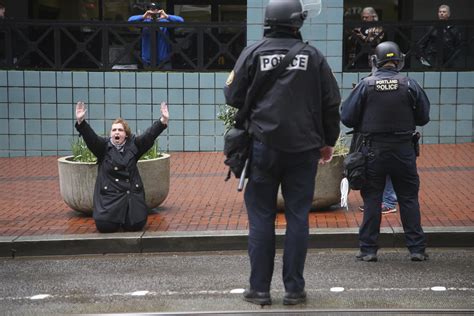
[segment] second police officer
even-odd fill
[[[406,243],[412,261],[422,261],[428,258],[425,252],[426,240],[421,224],[418,196],[420,182],[417,170],[413,135],[417,126],[423,126],[429,122],[430,103],[425,93],[416,81],[399,73],[404,65],[404,55],[400,50],[397,44],[393,42],[383,42],[377,46],[371,60],[373,68],[372,74],[361,81],[342,104],[341,120],[345,126],[353,128],[364,135],[364,143],[362,150],[367,156],[366,168],[367,180],[361,191],[365,209],[362,223],[359,230],[360,252],[356,257],[361,261],[377,261],[377,240],[380,232],[381,214],[381,206],[386,176],[390,175],[398,199],[401,219],[405,235]]]
[[[275,226],[277,195],[280,183],[285,202],[285,215],[287,223],[283,260],[283,281],[286,293],[282,302],[288,306],[306,301],[305,282],[303,275],[309,236],[308,214],[312,204],[318,161],[326,162],[332,159],[333,149],[340,132],[340,95],[338,85],[326,60],[320,51],[308,45],[298,53],[293,61],[273,83],[266,93],[253,102],[249,115],[250,132],[253,136],[253,152],[250,165],[250,174],[244,197],[248,214],[249,226],[248,249],[251,269],[250,288],[244,292],[244,299],[252,303],[264,305],[271,304],[270,289],[274,266],[275,250]],[[265,16],[266,33],[264,39],[244,49],[228,79],[224,90],[227,104],[241,109],[249,92],[255,89],[262,89],[264,73],[277,67],[277,60],[302,40],[299,30],[306,16],[299,0],[271,0],[266,7]]]

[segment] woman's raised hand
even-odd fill
[[[80,124],[81,124],[85,117],[85,115],[87,111],[87,109],[84,102],[80,101],[76,103],[76,119],[79,125]]]
[[[161,117],[160,119],[163,124],[168,125],[169,115],[168,106],[166,102],[164,101],[162,101],[161,104]]]

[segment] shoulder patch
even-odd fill
[[[399,87],[399,83],[398,79],[384,79],[380,80],[376,80],[375,83],[375,91],[380,91],[382,92],[387,91],[394,91],[398,90]]]
[[[226,81],[226,85],[228,86],[232,84],[234,77],[234,71],[232,70],[228,77]]]

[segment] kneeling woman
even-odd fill
[[[121,118],[116,119],[113,123],[110,132],[110,137],[99,137],[85,120],[86,108],[84,102],[78,102],[76,106],[76,128],[93,154],[97,157],[98,165],[98,173],[95,185],[93,202],[94,206],[93,217],[99,232],[106,233],[116,232],[121,228],[125,231],[138,231],[143,229],[147,221],[147,209],[143,184],[138,170],[137,163],[140,157],[153,146],[155,140],[167,126],[169,117],[168,107],[165,102],[161,102],[161,118],[157,121],[141,135],[137,136],[133,135],[126,121]]]

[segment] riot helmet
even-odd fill
[[[300,0],[270,0],[265,10],[265,16],[264,23],[265,27],[280,26],[292,28],[302,28],[303,23],[307,16],[307,11],[303,11],[303,7]]]
[[[156,2],[152,2],[147,5],[148,10],[160,10],[161,8],[160,4]]]
[[[398,45],[395,42],[387,41],[381,43],[376,46],[375,50],[374,55],[372,55],[370,59],[373,69],[382,67],[386,62],[393,61],[397,64],[397,70],[400,71],[404,66],[405,54],[402,53]]]

